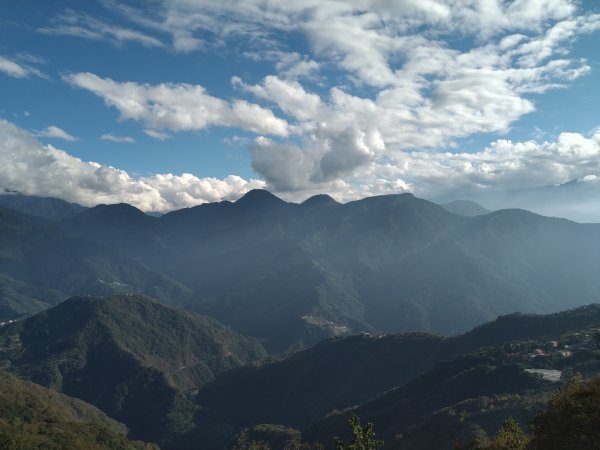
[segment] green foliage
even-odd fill
[[[355,415],[352,415],[348,422],[353,436],[351,440],[346,443],[341,439],[337,437],[334,440],[337,450],[376,450],[382,447],[385,441],[375,439],[374,423],[370,422],[363,426],[360,422],[359,418]]]
[[[126,429],[120,424],[113,421],[93,407],[82,402],[18,379],[0,371],[0,449],[6,450],[158,450],[155,445],[129,441],[126,436]]]
[[[266,440],[258,439],[252,439],[247,431],[243,431],[238,435],[235,443],[231,450],[271,450],[273,444],[275,449],[282,450],[324,450],[323,446],[317,443],[307,443],[302,440],[300,433],[296,432],[290,438],[281,443],[269,444]],[[278,429],[281,427],[276,427],[274,428]],[[277,441],[280,439],[274,439]]]
[[[232,449],[233,450],[270,450],[269,445],[263,441],[259,441],[251,440],[246,432],[242,432],[238,437],[236,442]]]
[[[503,422],[496,437],[491,440],[485,439],[478,439],[471,445],[467,447],[472,450],[527,450],[530,442],[530,437],[526,434],[523,431],[519,425],[513,417],[510,417]],[[459,449],[462,447],[457,445],[455,448]]]
[[[114,418],[126,424],[136,436],[168,446],[195,427],[194,417],[198,408],[185,394],[184,390],[197,389],[224,371],[265,356],[266,352],[255,340],[237,335],[211,319],[173,309],[143,296],[115,296],[107,298],[73,298],[31,318],[0,328],[0,361],[20,376],[92,403]]]
[[[536,416],[530,421],[530,435],[524,433],[512,416],[503,423],[496,437],[491,440],[485,439],[480,439],[467,446],[456,445],[455,449],[472,450],[596,450],[600,441],[600,376],[586,382],[582,382],[580,377],[575,377],[568,383],[566,387],[553,394],[548,403],[547,409]]]
[[[580,450],[589,450],[597,448],[600,441],[600,376],[588,382],[583,382],[577,377],[570,381],[566,387],[551,397],[547,410],[534,418],[530,425],[533,436],[530,448],[537,450],[557,450],[561,449]]]

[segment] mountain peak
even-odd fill
[[[20,194],[21,193],[8,193],[5,189],[4,193],[0,192],[0,206],[10,209],[32,216],[41,217],[46,219],[59,220],[70,217],[87,209],[76,203],[70,203],[60,199],[51,197],[44,197]]]
[[[119,203],[115,204],[100,204],[90,209],[96,211],[111,211],[118,214],[142,215],[145,215],[145,213],[137,208],[129,204],[125,203]]]
[[[84,211],[74,216],[73,219],[75,222],[82,221],[99,221],[105,224],[124,223],[137,223],[137,222],[151,219],[144,212],[133,206],[126,203],[120,203],[116,204],[100,204]]]
[[[263,189],[254,189],[249,191],[243,196],[234,203],[239,206],[250,207],[273,206],[282,206],[288,203],[268,191]]]
[[[322,206],[329,206],[338,205],[339,203],[334,199],[330,196],[326,194],[317,194],[305,200],[302,204],[304,206],[308,206],[312,207],[317,206],[321,207]]]
[[[448,203],[440,204],[443,208],[452,213],[463,216],[468,217],[472,217],[489,214],[491,211],[487,209],[481,205],[473,201],[465,200],[456,200]]]

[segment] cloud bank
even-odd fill
[[[306,175],[298,177],[298,173],[311,174],[319,162],[305,158],[305,153],[297,147],[289,146],[281,148],[263,138],[258,138],[255,147],[255,164],[263,164],[262,171],[272,170],[268,177],[282,187],[279,194],[291,201],[301,201],[313,194],[326,191],[342,202],[373,195],[410,191],[421,197],[432,199],[468,197],[493,200],[495,207],[508,206],[505,199],[486,195],[511,189],[516,192],[532,186],[554,186],[568,180],[578,180],[590,189],[600,185],[600,130],[589,136],[573,133],[561,133],[556,140],[517,142],[499,139],[478,153],[441,153],[421,151],[402,153],[396,159],[361,167],[356,172],[351,183],[334,177],[307,182]],[[157,174],[149,176],[135,177],[120,169],[78,159],[51,145],[42,145],[35,136],[7,121],[0,121],[0,157],[4,163],[0,168],[0,188],[33,195],[54,196],[86,205],[126,202],[146,211],[166,211],[224,199],[235,200],[251,189],[268,187],[265,181],[244,179],[231,175],[223,179],[197,177],[190,174]],[[347,140],[359,142],[368,141],[369,137],[349,134]],[[294,160],[294,167],[281,162]],[[596,208],[599,202],[592,202]]]
[[[258,135],[249,149],[254,170],[264,178],[271,189],[294,196],[321,189],[360,189],[366,182],[381,189],[401,187],[430,194],[435,191],[433,177],[423,180],[424,164],[431,164],[427,172],[453,173],[457,164],[472,164],[472,172],[464,171],[462,185],[481,189],[496,185],[497,178],[516,184],[512,176],[483,174],[487,163],[498,174],[507,168],[504,157],[526,165],[526,158],[556,159],[558,154],[542,142],[534,144],[542,153],[499,150],[509,145],[500,139],[478,154],[464,155],[457,147],[457,140],[483,133],[506,134],[516,121],[535,110],[534,95],[566,86],[591,70],[587,61],[569,57],[570,48],[578,36],[600,30],[600,14],[582,13],[574,0],[520,0],[509,2],[499,0],[445,1],[312,0],[301,2],[286,2],[278,0],[220,1],[162,0],[153,11],[109,1],[105,3],[112,12],[159,37],[176,52],[213,51],[235,48],[235,56],[272,64],[274,72],[253,83],[236,74],[231,79],[234,94],[248,99],[228,101],[210,96],[201,86],[184,84],[143,85],[132,82],[118,82],[87,73],[74,74],[66,78],[72,85],[92,91],[118,110],[121,118],[141,121],[149,134],[165,140],[167,133],[195,130],[217,125],[239,128]],[[287,46],[286,37],[297,33],[307,40],[307,55]],[[479,172],[481,183],[471,182]]]
[[[0,166],[0,187],[7,190],[20,192],[25,194],[56,197],[89,206],[101,203],[111,203],[126,202],[146,211],[167,211],[196,205],[201,203],[238,198],[250,189],[264,187],[265,183],[259,180],[245,180],[237,176],[232,175],[223,179],[209,178],[201,178],[185,173],[180,175],[166,174],[157,174],[145,177],[133,177],[123,170],[93,162],[86,162],[50,145],[43,145],[30,133],[4,120],[0,120],[0,158],[3,162]]]

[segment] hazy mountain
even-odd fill
[[[137,438],[160,443],[168,448],[173,444],[172,440],[193,428],[195,408],[186,395],[210,381],[225,370],[254,361],[266,355],[259,343],[229,331],[211,319],[171,309],[147,298],[135,296],[119,296],[106,298],[73,298],[35,316],[0,328],[1,357],[9,371],[40,384],[86,401],[96,406],[113,418],[126,424]]]
[[[27,449],[42,448],[47,449],[136,450],[149,450],[157,448],[152,445],[129,441],[126,436],[127,430],[123,425],[111,419],[94,407],[84,402],[42,387],[33,383],[20,380],[0,370],[0,449]]]
[[[312,345],[325,337],[361,331],[422,331],[455,334],[509,312],[551,312],[595,301],[600,297],[600,254],[590,250],[600,245],[600,227],[539,216],[522,210],[505,210],[474,217],[462,217],[410,194],[381,196],[340,204],[325,196],[316,196],[301,204],[287,203],[264,190],[251,191],[236,202],[219,202],[176,211],[157,218],[148,216],[127,205],[98,206],[63,221],[65,228],[168,275],[193,291],[195,300],[187,307],[215,317],[244,334],[259,337],[272,351],[283,351]]]
[[[456,200],[448,203],[440,204],[443,208],[452,213],[463,216],[469,217],[473,217],[490,213],[491,211],[485,208],[479,204],[475,202],[466,200]]]
[[[184,302],[191,293],[179,283],[116,251],[57,228],[46,221],[28,216],[9,210],[0,208],[0,319],[8,319],[36,312],[55,304],[72,295],[105,295],[115,293],[143,293],[155,295],[167,302]]]
[[[74,215],[85,210],[86,208],[76,203],[70,203],[56,198],[25,195],[17,193],[11,193],[9,194],[0,194],[0,207],[9,209],[33,216],[56,220],[61,220]]]
[[[580,222],[593,223],[600,223],[600,178],[595,175],[589,175],[584,177],[567,181],[563,183],[535,188],[515,190],[485,194],[473,197],[474,201],[479,201],[495,209],[508,208],[520,208],[525,209],[548,216],[566,218]]]

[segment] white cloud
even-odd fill
[[[320,97],[317,95],[309,93],[296,81],[290,81],[282,80],[274,76],[267,76],[261,85],[248,85],[242,81],[239,77],[233,77],[232,82],[233,86],[251,93],[259,98],[273,102],[286,114],[293,117],[298,120],[303,121],[313,120],[322,115],[323,111],[320,111],[323,107]]]
[[[242,99],[228,100],[209,95],[202,86],[176,83],[151,85],[132,82],[119,82],[84,72],[65,77],[72,85],[92,91],[120,113],[120,118],[140,121],[148,135],[161,140],[167,138],[166,132],[193,131],[215,126],[239,128],[260,135],[250,146],[253,167],[271,187],[293,198],[322,189],[342,198],[411,189],[426,196],[501,188],[564,181],[569,178],[596,174],[596,167],[581,156],[567,161],[562,150],[575,135],[564,134],[555,142],[508,143],[503,137],[520,118],[536,110],[535,95],[566,86],[592,69],[587,61],[570,57],[571,44],[582,34],[600,30],[600,14],[582,13],[576,0],[404,0],[307,0],[299,3],[280,0],[219,1],[201,0],[163,0],[151,11],[110,0],[103,3],[140,28],[169,35],[174,51],[219,51],[224,48],[272,65],[272,73],[257,81],[250,76],[233,76],[230,81]],[[480,152],[469,154],[457,150],[457,140],[482,133],[495,133],[496,142]],[[303,36],[306,49],[289,45]],[[543,162],[538,171],[532,161]]]
[[[44,75],[37,69],[21,61],[18,62],[14,60],[10,59],[6,57],[0,56],[0,72],[12,77],[17,78],[28,78],[32,76],[44,77]]]
[[[389,163],[376,165],[371,170],[383,178],[401,177],[413,185],[416,193],[427,198],[470,196],[487,192],[515,190],[558,184],[569,180],[600,175],[600,134],[586,137],[578,133],[563,132],[554,141],[540,141],[513,142],[509,140],[497,140],[481,151],[473,153],[413,152],[400,154]]]
[[[73,142],[77,140],[77,138],[73,136],[64,130],[58,127],[54,126],[48,126],[47,128],[41,131],[37,132],[37,135],[43,137],[63,140]]]
[[[68,9],[64,13],[57,15],[52,21],[52,25],[38,28],[38,32],[51,35],[61,35],[74,36],[87,39],[101,41],[108,41],[115,45],[121,45],[126,42],[132,42],[140,44],[147,47],[165,47],[161,41],[154,37],[133,29],[115,25],[101,19],[79,12]]]
[[[207,94],[205,88],[199,85],[166,83],[156,85],[142,84],[131,82],[116,82],[109,78],[102,78],[90,73],[76,73],[63,78],[73,86],[89,90],[104,100],[106,104],[117,108],[122,120],[129,119],[143,122],[150,129],[156,130],[189,131],[201,130],[213,125],[217,125],[241,128],[251,132],[283,136],[288,136],[288,124],[283,120],[276,117],[271,110],[240,100],[229,102]]]
[[[50,145],[44,146],[31,134],[9,122],[0,119],[0,188],[20,192],[31,195],[53,196],[85,205],[126,202],[146,211],[164,211],[197,205],[201,203],[238,198],[250,189],[264,187],[264,182],[259,180],[245,180],[233,174],[222,179],[212,178],[199,178],[191,174],[158,174],[140,177],[133,177],[123,170],[93,162],[86,162]]]
[[[149,129],[143,129],[144,133],[148,136],[155,139],[163,141],[170,139],[171,136],[168,134],[160,131]]]
[[[315,180],[315,174],[320,174],[327,158],[315,158],[316,153],[288,143],[278,143],[267,138],[257,138],[251,149],[254,167],[270,181],[249,180],[233,175],[221,179],[197,177],[191,174],[158,174],[135,177],[120,169],[78,159],[51,145],[44,146],[30,133],[2,119],[0,126],[0,188],[35,195],[53,196],[85,204],[126,202],[146,211],[164,211],[227,199],[233,201],[252,188],[271,188],[288,200],[300,201],[315,193],[328,192],[342,202],[366,196],[410,191],[423,198],[465,198],[496,199],[496,206],[524,206],[544,212],[560,211],[553,205],[518,204],[519,197],[512,197],[514,204],[500,203],[498,195],[507,190],[520,191],[533,187],[558,185],[568,180],[579,180],[577,193],[592,191],[597,198],[600,175],[600,132],[587,136],[577,133],[561,133],[555,140],[516,142],[499,139],[477,153],[445,153],[426,151],[397,152],[385,160],[377,160],[354,169],[343,180],[337,177],[322,177]],[[348,130],[345,138],[358,154],[355,158],[372,157],[369,152],[382,151],[380,137]],[[600,201],[589,195],[578,204],[579,218],[584,217],[582,211],[590,212],[586,217],[599,218],[590,213],[599,209]],[[346,159],[336,160],[335,148],[326,150],[333,153],[333,171],[348,170]]]
[[[275,67],[278,73],[282,75],[284,78],[293,80],[302,78],[311,79],[315,79],[320,68],[320,64],[314,60],[295,52],[288,53],[278,52]]]
[[[310,178],[317,168],[317,162],[312,153],[307,152],[295,145],[291,144],[281,144],[259,136],[251,147],[252,161],[252,166],[254,170],[268,180],[269,188],[277,192],[298,191],[303,191],[311,185]]]
[[[101,135],[100,139],[106,141],[111,141],[117,143],[135,143],[135,139],[133,137],[127,136],[116,136],[112,134],[108,133]]]

